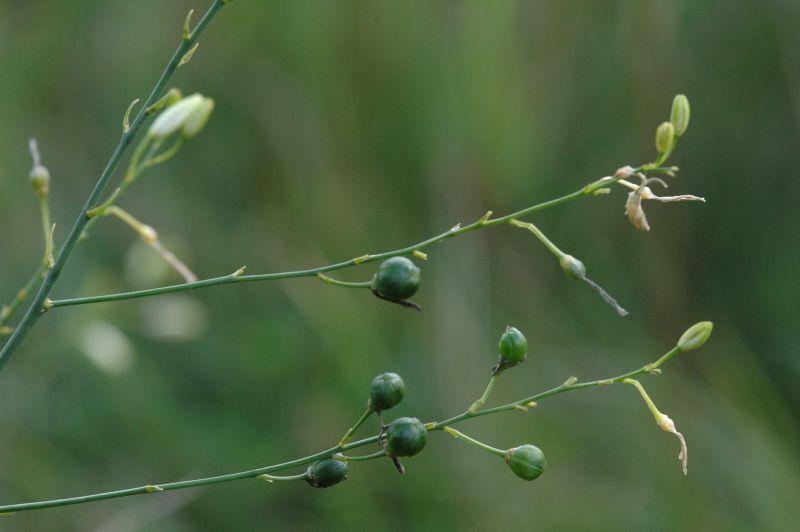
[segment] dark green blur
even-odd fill
[[[396,371],[406,383],[405,400],[386,416],[439,420],[465,410],[485,389],[501,332],[511,323],[524,333],[535,358],[504,373],[487,406],[523,397],[565,381],[610,377],[657,359],[696,321],[713,320],[715,333],[701,349],[675,356],[659,377],[641,378],[651,397],[688,439],[689,476],[681,474],[677,439],[659,429],[634,388],[622,385],[578,391],[544,400],[530,411],[482,417],[457,428],[500,449],[531,443],[547,454],[548,472],[532,484],[517,479],[498,458],[436,431],[402,477],[389,460],[351,463],[346,483],[321,491],[304,483],[251,481],[0,517],[0,530],[520,530],[777,531],[797,529],[800,484],[800,325],[800,243],[798,154],[800,143],[800,3],[774,0],[383,1],[235,0],[213,21],[192,61],[179,71],[172,85],[216,99],[209,125],[176,158],[141,177],[119,204],[159,231],[163,241],[201,277],[225,275],[246,264],[250,274],[309,267],[407,245],[493,212],[505,213],[576,190],[592,180],[655,158],[654,129],[669,116],[673,94],[686,93],[692,105],[691,123],[671,160],[682,168],[667,192],[704,195],[709,203],[645,204],[651,232],[639,232],[624,217],[625,192],[577,201],[530,217],[561,249],[577,258],[632,315],[621,319],[588,286],[565,277],[556,259],[529,232],[508,226],[474,232],[429,248],[416,301],[422,314],[376,298],[367,290],[329,286],[314,278],[214,288],[169,297],[59,309],[42,319],[0,376],[0,504],[55,498],[235,471],[295,458],[334,445],[363,411],[376,373]],[[177,43],[186,11],[207,7],[202,0],[86,0],[81,2],[0,0],[0,299],[7,302],[28,277],[44,251],[26,141],[35,135],[48,170],[57,241],[63,238],[119,138],[124,111],[134,98],[144,98]],[[76,249],[53,294],[57,299],[180,282],[119,220],[107,219]],[[377,263],[330,275],[346,281],[370,281]],[[358,435],[378,431],[374,416]]]

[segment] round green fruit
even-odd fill
[[[401,377],[395,373],[388,372],[379,375],[372,381],[369,402],[369,407],[374,411],[379,413],[392,408],[401,402],[404,396],[405,386]]]
[[[415,294],[420,284],[420,270],[412,261],[404,257],[393,257],[383,262],[380,266],[372,281],[371,287],[377,294],[386,299],[392,301],[402,301],[407,299]]]
[[[342,461],[334,459],[326,459],[314,463],[308,470],[308,477],[307,481],[311,486],[319,488],[326,488],[339,483],[347,479],[348,467],[346,463]]]
[[[504,459],[512,471],[520,478],[530,481],[534,480],[540,476],[544,471],[546,467],[546,461],[543,452],[536,446],[530,444],[526,444],[521,446],[510,449],[506,451]]]
[[[425,447],[427,438],[427,431],[421,421],[416,418],[403,417],[399,418],[388,425],[385,432],[386,449],[391,456],[398,457],[409,457],[418,454]]]

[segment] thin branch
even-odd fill
[[[592,193],[585,188],[555,199],[534,205],[499,218],[489,219],[482,218],[463,227],[457,226],[447,231],[417,243],[395,250],[374,254],[369,254],[333,264],[309,269],[272,273],[234,276],[229,275],[201,280],[195,282],[113,294],[48,301],[47,308],[52,308],[133,299],[230,284],[316,276],[328,283],[340,285],[345,283],[339,281],[335,282],[330,278],[321,274],[390,258],[395,256],[408,255],[445,240],[487,227],[510,223],[515,218],[531,214],[544,209],[567,203]],[[359,283],[350,285],[354,287],[369,286]]]
[[[350,443],[335,446],[308,456],[278,464],[244,471],[192,480],[146,485],[132,488],[75,497],[0,506],[0,514],[86,503],[109,499],[195,487],[257,477],[306,465],[331,457],[345,451],[376,444],[379,439],[377,435]],[[679,351],[677,346],[654,363],[648,364],[638,369],[613,378],[577,383],[573,377],[559,386],[517,401],[492,408],[475,412],[467,411],[457,416],[438,422],[432,422],[425,425],[428,431],[441,430],[471,418],[511,411],[519,411],[521,407],[548,397],[575,390],[621,383],[627,379],[643,374],[651,373],[656,365],[662,363]],[[366,460],[379,458],[383,451],[359,457],[346,457],[350,461]]]

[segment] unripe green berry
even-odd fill
[[[371,287],[377,294],[386,299],[392,301],[402,301],[412,296],[418,289],[420,282],[420,270],[412,261],[407,258],[398,256],[389,259],[383,262],[380,266],[372,281]]]
[[[504,457],[505,461],[513,472],[520,478],[530,481],[534,480],[540,476],[544,471],[546,467],[546,461],[543,452],[536,446],[530,444],[526,444],[521,446],[507,450]]]
[[[703,321],[695,324],[685,331],[678,341],[677,347],[683,352],[694,350],[700,348],[707,340],[710,336],[713,330],[713,323],[709,321]]]
[[[675,135],[679,137],[683,135],[688,127],[690,118],[690,107],[688,99],[685,95],[679,94],[674,98],[671,110],[671,121],[675,130]]]
[[[586,269],[584,265],[581,261],[570,255],[564,255],[559,262],[561,267],[568,276],[573,278],[583,280],[586,276]]]
[[[50,175],[46,167],[45,167],[40,164],[36,164],[32,169],[29,175],[30,182],[36,193],[41,196],[47,195],[49,191]]]
[[[416,418],[405,417],[397,419],[388,425],[385,432],[385,438],[387,453],[395,457],[413,456],[419,453],[425,446],[427,438],[427,431],[421,421]]]
[[[388,372],[379,375],[372,381],[370,393],[369,408],[378,413],[390,409],[400,403],[404,397],[405,387],[404,383],[401,377],[395,373]]]
[[[326,459],[315,463],[307,470],[308,477],[307,481],[311,486],[319,488],[326,488],[339,483],[347,479],[348,467],[346,462],[334,459]]]
[[[527,353],[527,341],[525,337],[519,330],[514,327],[509,326],[500,338],[499,345],[499,353],[503,363],[509,366],[519,364],[525,361]]]
[[[659,153],[665,153],[669,151],[673,145],[675,134],[675,128],[671,122],[664,122],[659,125],[656,132],[655,144]]]

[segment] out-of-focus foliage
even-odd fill
[[[496,357],[497,339],[508,323],[524,331],[530,344],[527,364],[505,372],[492,400],[508,400],[558,384],[570,375],[595,379],[638,367],[669,348],[688,325],[705,318],[715,322],[715,334],[704,349],[679,356],[646,385],[657,404],[676,421],[690,444],[689,477],[681,475],[675,439],[659,431],[632,387],[593,389],[545,401],[532,411],[475,420],[459,428],[501,448],[532,442],[546,452],[549,471],[534,483],[521,482],[493,457],[436,433],[402,478],[388,461],[352,465],[348,482],[328,490],[246,481],[198,491],[117,500],[0,518],[2,530],[36,530],[475,529],[516,530],[788,530],[796,527],[800,471],[798,281],[799,261],[797,152],[800,147],[800,4],[781,0],[580,1],[235,1],[209,27],[194,58],[174,79],[186,93],[203,92],[218,103],[210,124],[173,160],[142,178],[120,204],[148,224],[202,277],[228,273],[245,264],[252,273],[311,266],[406,245],[492,210],[502,213],[568,192],[621,166],[653,159],[653,128],[667,118],[673,93],[686,93],[692,102],[692,123],[673,160],[683,169],[669,192],[703,194],[708,204],[650,205],[651,233],[637,232],[623,216],[624,193],[585,200],[535,216],[534,221],[566,251],[577,256],[632,314],[620,319],[587,288],[566,278],[550,254],[525,232],[499,227],[442,243],[422,265],[421,314],[312,279],[208,289],[174,297],[57,310],[44,318],[0,377],[0,500],[4,503],[71,495],[223,472],[281,461],[332,445],[363,409],[374,375],[395,370],[406,382],[406,399],[390,415],[436,419],[462,411],[481,393]],[[28,185],[27,138],[35,135],[51,175],[56,237],[63,237],[117,140],[125,107],[148,90],[175,45],[187,9],[205,7],[199,0],[1,1],[0,13],[0,295],[9,300],[42,255],[35,199]],[[57,298],[124,290],[179,281],[119,222],[108,218],[74,254],[54,294]],[[347,280],[369,280],[374,264],[341,274]]]

